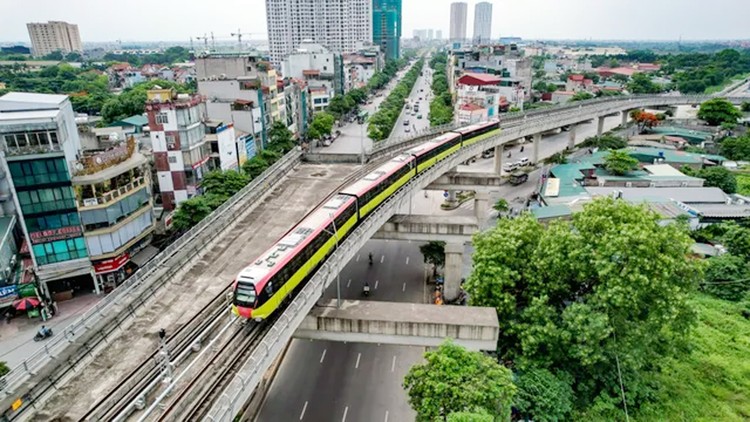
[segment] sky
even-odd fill
[[[671,40],[750,39],[747,23],[750,0],[662,0],[642,1],[612,0],[493,0],[492,37],[516,36],[528,39],[606,39]],[[0,0],[0,42],[18,41],[29,42],[26,23],[53,20],[61,20],[78,24],[83,42],[124,41],[185,41],[213,31],[217,40],[231,40],[231,34],[239,28],[253,39],[266,39],[265,0],[128,0],[121,2],[102,0]],[[403,37],[411,37],[415,29],[441,29],[445,38],[448,34],[451,0],[403,0]],[[468,37],[473,32],[473,10],[477,0],[467,1],[469,6]]]

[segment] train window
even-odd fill
[[[273,294],[273,284],[271,280],[269,280],[265,288],[267,294],[270,296]]]

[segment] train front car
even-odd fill
[[[499,134],[501,131],[498,121],[489,121],[487,122],[479,123],[457,129],[452,132],[461,134],[463,141],[461,146],[465,147],[484,140]]]
[[[259,321],[267,318],[277,310],[285,298],[291,294],[307,280],[330,253],[334,251],[338,243],[347,238],[357,221],[355,198],[343,195],[335,195],[307,216],[262,255],[238,274],[234,284],[232,312],[240,317]]]

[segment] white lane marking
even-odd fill
[[[323,350],[322,355],[320,359],[320,363],[322,364],[324,360],[327,350],[328,349],[324,349],[324,352]]]
[[[347,288],[349,288],[352,280],[350,278],[347,283]]]
[[[376,280],[375,284],[374,289],[377,289],[379,281],[380,280]]]
[[[412,243],[412,240],[410,239],[409,238],[408,243]]]
[[[406,265],[410,264],[409,263],[410,257],[407,256],[406,259]]]
[[[355,370],[356,368],[357,370],[360,363],[361,353],[358,353],[358,355],[355,366]]]
[[[391,373],[395,371],[396,357],[394,354],[392,361]]]
[[[348,412],[348,406],[346,406],[344,412],[342,420],[342,422],[345,422],[346,421],[346,417]]]
[[[388,422],[389,413],[386,409],[384,422]]]
[[[380,259],[381,265],[384,261],[385,256],[383,254],[381,257],[381,261]]]
[[[360,254],[358,254],[356,258],[356,261],[354,262],[358,262],[360,259]]]
[[[300,415],[299,420],[302,420],[304,417],[306,410],[306,409],[308,405],[308,401],[307,400],[304,404],[302,411]]]
[[[406,282],[403,283],[402,291],[405,292],[406,286]]]

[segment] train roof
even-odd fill
[[[485,121],[487,122],[482,122],[459,128],[453,131],[458,133],[465,134],[471,132],[475,130],[498,124],[498,122],[496,121]]]
[[[338,194],[329,199],[306,217],[252,263],[241,270],[237,277],[238,281],[255,284],[257,290],[264,288],[265,282],[302,249],[309,243],[311,239],[321,231],[348,206],[353,204],[355,199],[350,196]]]
[[[406,154],[413,155],[418,157],[428,152],[434,148],[442,144],[451,140],[455,139],[461,135],[452,132],[448,132],[440,136],[429,141],[423,143],[411,148],[405,152]]]
[[[359,179],[343,189],[340,193],[351,195],[355,195],[359,197],[386,178],[415,159],[409,154],[400,154],[382,165],[363,177]]]

